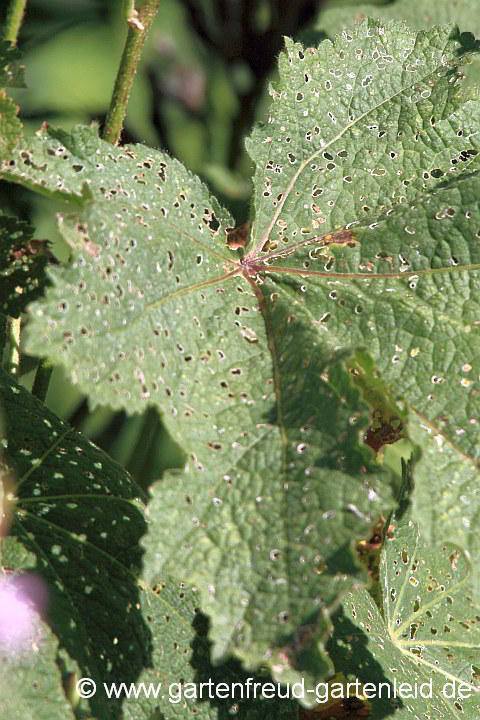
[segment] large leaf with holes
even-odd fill
[[[428,717],[473,720],[480,715],[480,607],[474,604],[471,591],[472,567],[466,555],[452,543],[443,543],[433,548],[424,541],[421,527],[409,519],[409,513],[391,521],[395,526],[392,538],[386,539],[380,566],[380,585],[383,597],[383,617],[367,591],[361,590],[348,594],[334,621],[335,630],[329,646],[333,660],[344,672],[358,678],[361,683],[374,683],[369,689],[372,706],[371,720],[376,720],[394,713],[399,719]]]
[[[212,665],[210,657],[211,644],[208,638],[209,621],[199,610],[198,589],[187,586],[182,582],[166,582],[153,577],[150,583],[141,585],[140,600],[143,612],[152,634],[152,668],[146,668],[136,682],[136,688],[145,687],[150,696],[148,701],[141,690],[136,699],[133,695],[124,701],[123,709],[125,720],[149,720],[160,717],[165,720],[172,720],[192,715],[198,720],[224,719],[231,716],[253,720],[296,720],[298,713],[298,702],[286,698],[285,689],[278,689],[278,685],[272,682],[268,674],[254,675],[246,672],[237,660],[231,660],[221,665]],[[157,714],[151,713],[156,708]]]
[[[42,353],[48,348],[54,361],[68,363],[72,379],[88,392],[93,400],[137,411],[154,402],[164,409],[167,425],[191,456],[184,478],[159,485],[150,511],[153,519],[147,575],[163,567],[201,587],[203,607],[212,614],[216,658],[234,649],[253,667],[263,662],[266,653],[280,674],[305,670],[313,677],[323,676],[332,667],[313,640],[321,643],[329,626],[325,608],[336,603],[341,593],[366,576],[353,563],[350,546],[389,500],[389,490],[381,487],[384,477],[358,439],[367,422],[366,410],[331,348],[316,347],[319,331],[307,320],[293,326],[288,302],[272,303],[226,245],[225,226],[233,224],[198,181],[168,157],[140,147],[117,150],[98,140],[92,130],[80,129],[72,137],[43,135],[35,139],[28,150],[17,152],[17,179],[55,192],[60,187],[86,206],[80,218],[65,217],[60,225],[75,254],[70,268],[50,271],[54,286],[47,304],[53,303],[56,320],[43,305],[33,306],[29,350]],[[298,347],[303,347],[303,374],[297,369]],[[265,332],[271,311],[276,337]]]
[[[137,497],[142,493],[122,468],[92,444],[61,421],[1,370],[0,404],[4,412],[5,428],[1,441],[4,456],[0,474],[5,488],[3,502],[10,535],[36,556],[35,572],[46,581],[48,588],[48,619],[62,646],[78,664],[83,674],[99,684],[104,681],[133,681],[144,665],[150,661],[150,633],[138,605],[139,590],[136,579],[141,561],[139,539],[145,530],[145,521]],[[118,703],[99,693],[90,701],[93,713],[106,720],[118,716]],[[12,570],[17,570],[16,560],[6,561]],[[49,658],[54,649],[53,640],[49,642]]]
[[[246,252],[226,233],[233,223],[200,182],[173,159],[142,146],[113,148],[100,141],[92,128],[78,128],[72,135],[45,130],[14,154],[2,176],[46,194],[64,197],[84,210],[61,219],[61,230],[73,249],[70,267],[50,271],[53,284],[44,301],[32,306],[28,350],[63,364],[94,405],[102,403],[135,412],[153,403],[163,410],[168,427],[190,455],[184,475],[155,487],[147,546],[146,577],[166,570],[199,586],[202,607],[211,615],[215,658],[233,651],[251,667],[267,660],[280,678],[288,679],[300,671],[318,679],[331,668],[320,647],[328,625],[327,610],[361,577],[352,562],[349,546],[388,503],[385,479],[358,441],[367,422],[365,409],[340,362],[359,345],[367,346],[388,387],[402,394],[405,402],[435,426],[443,422],[448,436],[474,457],[480,453],[474,426],[465,420],[477,411],[479,284],[479,181],[475,173],[480,109],[475,90],[462,91],[460,67],[476,46],[452,26],[414,34],[401,25],[367,21],[336,40],[307,49],[287,41],[268,124],[255,130],[247,146],[256,164],[253,228]],[[472,381],[461,368],[472,365]]]

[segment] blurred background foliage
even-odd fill
[[[418,0],[433,12],[412,13],[413,0],[373,0],[367,4],[349,0],[162,0],[134,82],[121,143],[141,142],[179,158],[189,169],[201,176],[236,219],[237,227],[248,219],[253,165],[242,143],[254,122],[265,119],[268,106],[268,83],[275,80],[275,66],[285,35],[315,44],[368,15],[401,19],[404,12],[415,29],[433,24],[432,17],[442,11],[439,21],[460,20],[467,0]],[[25,57],[27,89],[10,92],[20,107],[26,135],[34,133],[44,121],[68,130],[77,123],[104,122],[127,30],[122,13],[123,0],[28,0],[26,16],[18,44]],[[58,369],[54,371],[46,402],[51,409],[98,444],[120,463],[128,468],[144,488],[167,468],[184,465],[182,452],[165,431],[158,415],[152,408],[143,415],[130,418],[102,407],[90,413],[86,400]],[[69,254],[58,233],[54,219],[61,206],[3,182],[0,194],[0,210],[33,223],[36,238],[49,238],[54,254],[63,262]],[[22,355],[22,382],[30,389],[36,366],[35,359]],[[391,446],[390,461],[399,466],[401,447]]]

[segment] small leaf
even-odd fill
[[[22,124],[17,115],[19,108],[7,95],[4,88],[13,87],[25,87],[23,72],[24,67],[17,65],[22,53],[8,41],[0,40],[0,160],[7,157],[16,148],[22,137]]]
[[[0,159],[8,158],[9,154],[17,147],[22,137],[22,124],[17,115],[19,108],[6,94],[4,90],[0,89]]]
[[[8,41],[0,40],[0,88],[13,87],[22,88],[26,87],[23,74],[24,68],[18,64],[22,56],[22,52]]]

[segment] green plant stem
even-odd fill
[[[6,370],[14,376],[18,376],[20,367],[20,342],[21,318],[8,318],[7,339],[7,344],[4,357],[4,366]]]
[[[21,27],[25,11],[27,0],[10,0],[10,4],[8,8],[6,17],[4,39],[9,41],[14,45],[16,45],[20,28]]]
[[[50,380],[53,370],[53,365],[48,360],[40,359],[36,372],[32,388],[32,394],[44,402],[47,394]]]
[[[133,4],[130,0],[124,4],[129,26],[128,33],[122,57],[116,79],[109,110],[106,120],[103,135],[104,140],[113,144],[118,144],[121,134],[126,113],[129,96],[137,66],[149,31],[159,7],[160,0],[145,0],[138,12],[133,8]]]

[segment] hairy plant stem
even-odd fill
[[[140,9],[136,11],[131,0],[125,0],[124,5],[126,18],[129,26],[127,37],[115,83],[110,106],[103,133],[103,139],[113,144],[118,144],[122,131],[133,80],[148,33],[159,7],[160,0],[145,0]]]
[[[20,363],[20,341],[21,319],[9,317],[7,325],[7,343],[4,355],[4,368],[11,374],[16,377],[19,375]]]
[[[53,366],[47,359],[40,359],[36,372],[32,388],[32,394],[43,402],[44,402],[47,394],[50,380],[53,370]]]
[[[18,35],[21,27],[25,11],[27,0],[10,0],[10,4],[7,11],[5,26],[4,39],[11,42],[14,46],[17,44]]]

